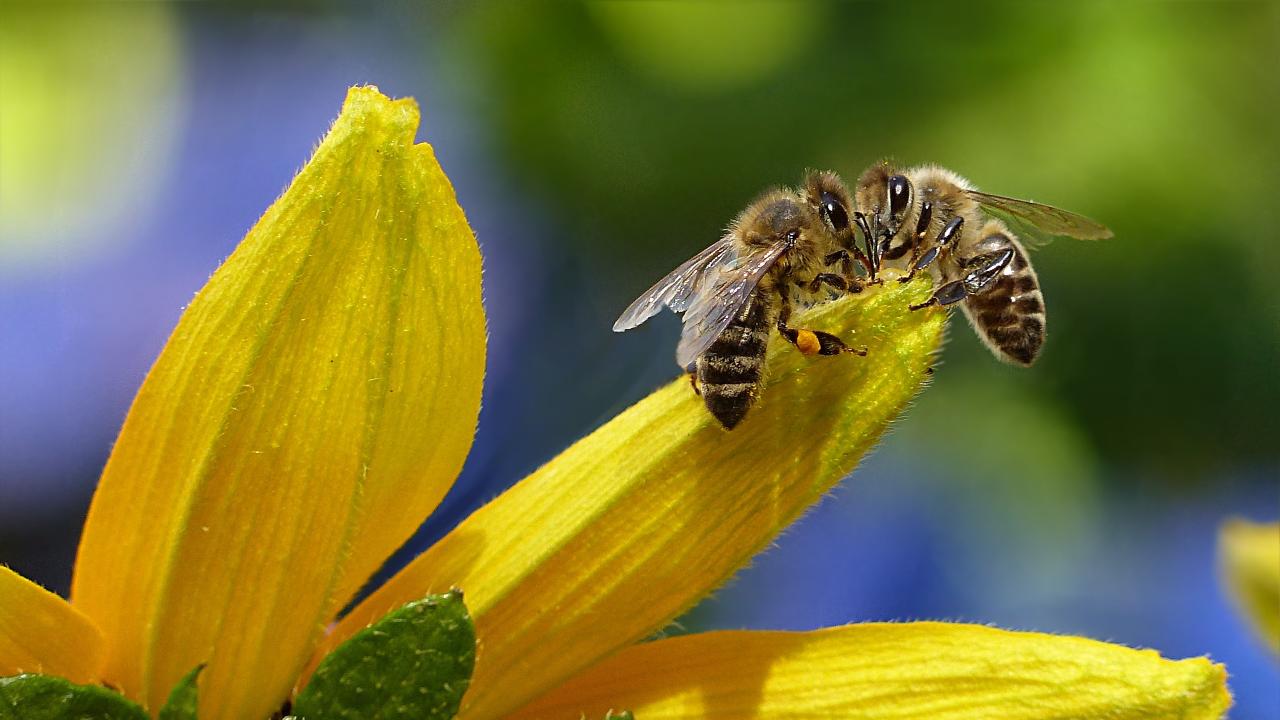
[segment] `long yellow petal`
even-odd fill
[[[103,635],[94,624],[62,598],[0,565],[0,677],[29,672],[56,675],[78,683],[90,683],[99,680],[105,653]]]
[[[1141,651],[1081,638],[1005,631],[982,626],[925,622],[921,623],[853,625],[807,633],[728,631],[678,637],[628,648],[516,713],[514,717],[529,720],[602,718],[607,710],[628,710],[642,720],[848,718],[958,720],[1160,720],[1204,720],[1221,717],[1230,704],[1223,667],[1201,658],[1170,662],[1151,650]]]
[[[1273,651],[1280,653],[1280,523],[1257,524],[1241,519],[1233,519],[1223,525],[1220,535],[1220,563],[1225,581],[1243,613],[1253,624],[1256,630]]]
[[[869,355],[808,358],[779,340],[768,354],[770,380],[759,404],[733,432],[722,431],[684,379],[677,380],[613,419],[462,523],[346,617],[329,641],[338,642],[391,608],[434,589],[463,588],[476,625],[479,647],[475,675],[460,716],[474,719],[500,716],[619,648],[651,634],[729,578],[854,466],[921,386],[942,333],[943,311],[907,312],[907,305],[929,296],[927,280],[907,285],[889,281],[883,289],[822,306],[800,321],[869,347]]]
[[[106,679],[155,710],[178,680],[199,663],[208,662],[200,681],[201,720],[263,718],[281,705],[335,609],[420,523],[453,481],[472,440],[485,359],[478,247],[429,146],[412,144],[419,114],[412,100],[391,101],[372,88],[355,88],[315,155],[190,305],[136,398],[95,495],[82,540],[73,585],[73,602],[103,628],[111,643]]]

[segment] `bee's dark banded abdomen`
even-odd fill
[[[1027,258],[1025,249],[1015,240],[1002,234],[987,238],[982,243],[983,250],[987,251],[1001,247],[1013,248],[1015,254],[1002,274],[980,293],[965,300],[965,311],[974,327],[993,350],[1004,359],[1025,366],[1032,365],[1042,348],[1045,335],[1045,308],[1037,277]]]
[[[768,293],[757,290],[742,311],[697,360],[696,369],[703,399],[707,408],[726,429],[732,429],[742,420],[754,402],[763,373],[766,349],[771,327],[776,320],[777,310],[765,299]]]

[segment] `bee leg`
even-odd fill
[[[913,237],[911,249],[911,255],[907,265],[910,270],[907,276],[900,278],[898,282],[908,282],[921,266],[921,252],[925,246],[927,232],[932,219],[932,202],[924,201],[921,205],[920,212]],[[932,261],[931,257],[925,264]]]
[[[948,255],[955,247],[958,236],[964,226],[964,217],[957,216],[947,223],[940,232],[935,245],[937,252],[931,255],[927,253],[917,265],[916,270],[923,269],[932,263],[934,259]],[[966,265],[962,262],[962,266]]]
[[[854,272],[853,260],[848,251],[842,250],[830,254],[824,258],[825,264],[830,265],[837,261],[841,263],[841,274],[840,278],[845,284],[844,291],[852,293],[860,293],[870,283]],[[866,257],[855,246],[854,251],[858,254],[860,261]],[[864,268],[867,263],[863,262]],[[815,282],[819,279],[815,277]]]
[[[781,307],[777,323],[777,328],[780,335],[797,347],[802,354],[831,356],[846,352],[864,356],[868,353],[866,348],[858,349],[850,347],[835,335],[821,331],[799,328],[792,328],[787,325],[791,312],[790,301],[784,290],[781,294]]]
[[[1015,254],[1014,250],[1010,249],[999,250],[963,260],[960,264],[966,272],[962,280],[969,295],[975,295],[981,292],[991,285],[1012,260]]]
[[[909,310],[917,310],[933,305],[943,306],[953,304],[970,296],[978,294],[991,285],[1013,258],[1014,252],[1010,248],[962,260],[961,265],[965,273],[962,278],[948,282],[937,289],[928,301],[917,305],[909,306]]]
[[[915,261],[910,271],[906,276],[899,278],[899,282],[905,283],[911,281],[917,272],[926,268],[936,259],[942,249],[935,245]]]
[[[799,349],[803,355],[815,355],[821,348],[820,344],[815,335],[811,332],[791,328],[787,326],[792,310],[790,300],[785,286],[779,286],[780,308],[776,324],[777,329],[780,335]]]
[[[840,275],[832,273],[818,273],[808,285],[808,290],[815,294],[824,283],[840,293],[847,292],[861,292],[863,286],[850,283],[846,278]]]
[[[963,217],[957,216],[947,223],[940,232],[935,244],[923,256],[913,259],[913,265],[908,275],[900,279],[903,282],[909,281],[917,272],[926,268],[939,257],[949,252],[954,245],[955,240],[962,228],[964,223]]]
[[[908,306],[909,311],[916,311],[934,305],[944,306],[956,303],[964,299],[969,295],[962,280],[955,280],[940,286],[929,299],[923,303]]]
[[[691,387],[697,396],[701,397],[702,393],[698,383],[696,365],[692,365],[686,371]]]
[[[854,348],[849,346],[836,335],[822,331],[803,329],[798,330],[788,328],[789,332],[797,334],[796,339],[792,341],[802,353],[809,355],[816,354],[826,356],[832,356],[844,353],[849,353],[861,356],[866,356],[868,352],[867,348]]]
[[[869,259],[855,243],[851,247],[853,255],[850,254],[850,250],[842,249],[828,254],[824,259],[824,265],[830,266],[839,262],[842,275],[846,278],[857,278],[854,272],[853,265],[855,259],[870,273],[871,264]]]

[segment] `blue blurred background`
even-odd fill
[[[98,473],[136,389],[187,301],[307,158],[353,83],[420,100],[423,129],[455,185],[485,253],[491,351],[479,435],[458,486],[396,562],[402,562],[560,449],[673,376],[674,316],[619,337],[608,330],[617,312],[653,280],[714,239],[730,217],[765,186],[796,182],[806,167],[832,168],[850,177],[881,157],[949,165],[990,191],[1050,202],[1104,220],[1118,237],[1103,245],[1058,241],[1036,254],[1053,326],[1042,360],[1030,371],[998,365],[957,317],[936,380],[864,466],[729,586],[672,627],[671,633],[725,627],[806,629],[851,621],[938,618],[1091,636],[1181,656],[1207,654],[1228,665],[1239,718],[1280,718],[1280,671],[1220,590],[1214,560],[1217,526],[1231,514],[1271,521],[1279,515],[1280,302],[1275,299],[1280,178],[1280,3],[652,4],[364,4],[302,1],[273,3],[0,4],[0,561],[60,592],[67,591],[78,532]]]

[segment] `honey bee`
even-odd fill
[[[960,302],[966,317],[984,343],[1001,360],[1029,367],[1037,357],[1045,339],[1045,308],[1038,279],[1022,241],[1009,228],[1015,225],[1027,240],[1064,236],[1087,240],[1112,238],[1110,229],[1086,217],[1038,203],[979,192],[963,178],[948,170],[930,165],[899,171],[886,161],[869,168],[857,181],[855,222],[867,239],[867,253],[874,269],[894,265],[907,273],[899,280],[906,281],[925,268],[934,274],[936,290],[926,302],[910,307],[915,310],[934,305],[945,306]]]
[[[728,430],[739,424],[758,396],[771,326],[807,355],[867,354],[865,349],[854,349],[831,333],[788,326],[794,305],[807,305],[821,298],[821,293],[861,292],[866,282],[856,269],[855,261],[869,274],[873,269],[869,258],[857,244],[849,214],[854,204],[847,188],[834,172],[809,172],[800,190],[778,189],[766,192],[738,215],[721,239],[669,273],[630,305],[612,326],[616,333],[638,326],[666,306],[683,316],[682,334],[676,352],[677,363],[688,372],[710,413]]]

